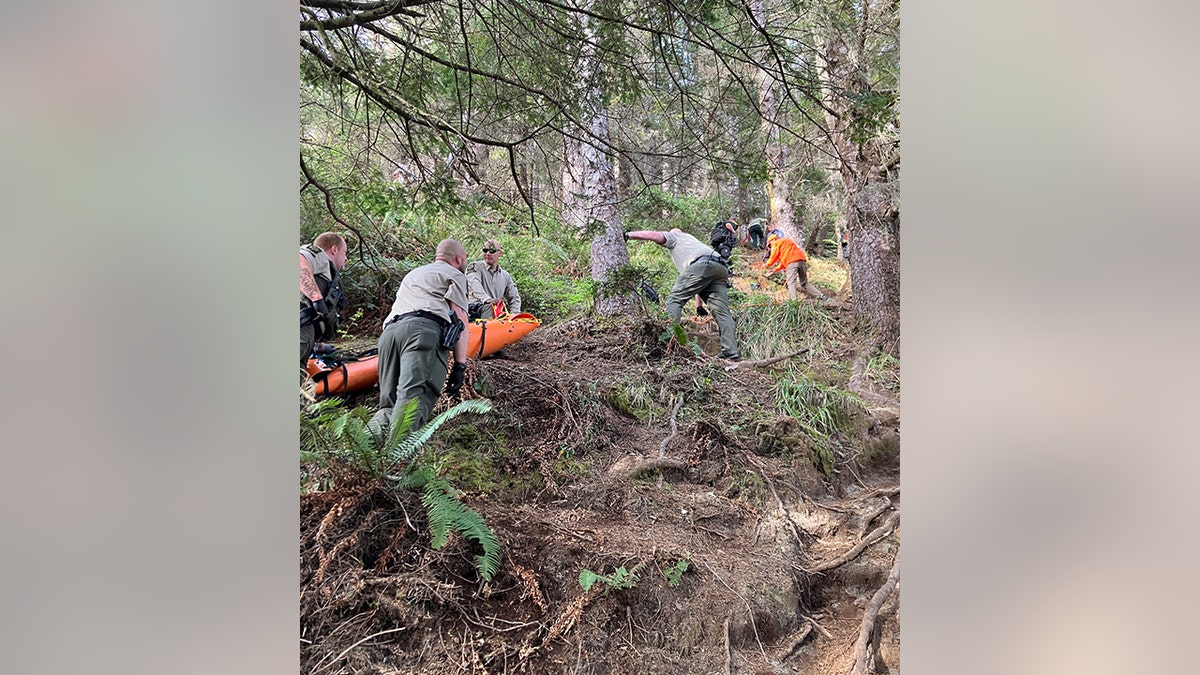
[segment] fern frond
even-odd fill
[[[343,433],[348,420],[351,419],[351,414],[348,412],[333,420],[329,425],[328,429],[329,433],[335,437],[340,437]]]
[[[479,513],[467,507],[452,494],[452,488],[444,481],[435,478],[426,484],[421,502],[426,506],[432,535],[431,546],[436,550],[445,546],[452,531],[458,531],[466,537],[479,543],[483,549],[483,554],[475,556],[475,565],[484,581],[490,581],[499,569],[500,555],[500,542]]]
[[[347,415],[348,419],[344,423],[343,435],[349,438],[351,442],[351,457],[355,464],[364,470],[377,476],[382,469],[381,462],[381,455],[375,440],[367,428],[366,424],[356,418],[351,418]]]
[[[390,448],[387,453],[387,462],[389,467],[409,461],[416,453],[443,424],[457,416],[466,412],[485,413],[492,409],[491,403],[483,399],[470,399],[459,403],[435,417],[416,432],[400,437],[394,430]]]
[[[419,408],[420,400],[414,397],[407,402],[404,407],[396,410],[392,418],[389,439],[399,439],[407,436],[415,421]]]
[[[402,489],[421,490],[430,482],[437,480],[437,475],[436,470],[432,467],[426,466],[417,469],[413,469],[401,476],[390,476],[387,478],[397,481],[397,488]]]

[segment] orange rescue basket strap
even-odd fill
[[[323,387],[323,390],[319,392],[319,395],[326,396],[333,394],[344,394],[348,393],[349,371],[344,362],[332,369],[319,372],[312,376],[313,381]],[[331,374],[336,372],[340,372],[342,376],[341,391],[335,392],[331,392],[330,386],[328,380]]]

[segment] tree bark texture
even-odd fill
[[[797,242],[802,242],[803,233],[800,224],[795,217],[791,189],[784,173],[784,155],[780,136],[778,107],[772,86],[772,78],[760,68],[756,73],[759,104],[762,117],[762,128],[765,139],[766,161],[768,172],[768,180],[765,186],[768,198],[770,226],[782,230],[785,236]],[[763,0],[751,0],[750,6],[755,22],[762,28],[767,27]],[[761,58],[765,60],[772,57],[765,50]]]
[[[854,289],[854,309],[856,317],[869,326],[879,347],[899,354],[900,296],[899,208],[889,170],[893,162],[884,156],[892,147],[871,139],[860,142],[852,138],[850,125],[854,112],[849,94],[864,88],[854,64],[859,59],[851,54],[845,34],[834,33],[820,40],[821,71],[823,95],[827,108],[826,121],[831,140],[839,159],[839,169],[844,199],[845,227],[849,235],[850,273]]]
[[[583,236],[591,237],[590,251],[592,279],[598,282],[606,281],[611,271],[630,263],[617,203],[618,188],[614,168],[602,145],[609,141],[609,120],[601,83],[600,63],[595,54],[595,20],[587,17],[584,30],[586,38],[582,43],[577,80],[578,87],[589,105],[584,108],[591,111],[586,132],[576,129],[575,138],[566,138],[566,155],[563,173],[564,200],[563,219]],[[633,307],[634,299],[628,295],[616,295],[609,297],[597,296],[595,306],[596,312],[606,316],[628,311]],[[580,3],[584,10],[591,9],[591,0]]]

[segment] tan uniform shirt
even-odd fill
[[[317,284],[324,294],[325,289],[332,280],[332,262],[326,253],[322,249],[306,245],[299,248],[300,255],[304,256],[309,264],[313,276],[323,278],[325,284]],[[301,291],[301,300],[305,301],[309,298]]]
[[[514,281],[509,273],[498,266],[494,272],[488,269],[486,262],[481,260],[472,263],[467,267],[468,289],[468,302],[473,303],[486,303],[494,299],[504,300],[509,312],[513,314],[521,313],[521,299]]]
[[[708,255],[715,255],[715,250],[690,234],[670,232],[664,232],[666,241],[665,245],[678,271],[682,274],[697,257]]]
[[[433,263],[415,268],[404,277],[390,312],[384,321],[384,327],[394,316],[420,310],[429,312],[447,319],[451,311],[450,305],[451,301],[465,312],[467,305],[466,293],[467,287],[466,276],[448,263],[437,261]]]

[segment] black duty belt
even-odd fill
[[[720,264],[724,264],[723,260],[720,256],[716,255],[703,255],[692,260],[689,264],[689,266],[698,262],[709,261],[720,263]]]
[[[422,310],[418,310],[412,312],[404,313],[396,316],[388,322],[388,326],[399,321],[404,318],[416,316],[434,321],[444,328],[449,324],[448,320],[433,313]]]

